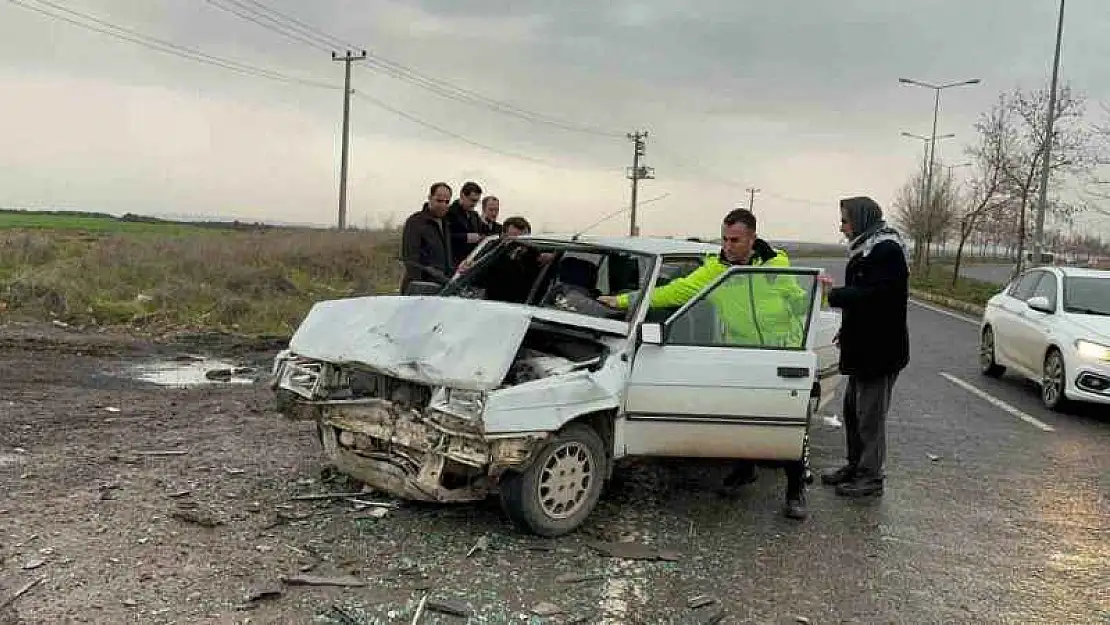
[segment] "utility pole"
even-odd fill
[[[347,189],[349,142],[349,125],[351,86],[351,61],[364,60],[368,57],[364,49],[360,56],[353,56],[349,49],[343,57],[332,52],[332,61],[342,61],[345,65],[344,98],[343,107],[341,161],[338,222],[338,230],[346,229],[347,205]]]
[[[630,236],[639,236],[639,228],[637,222],[637,208],[638,184],[640,180],[654,179],[654,168],[642,166],[641,159],[645,153],[645,140],[649,134],[645,131],[638,131],[628,134],[627,138],[633,141],[634,146],[633,163],[626,176],[631,180],[631,191]]]
[[[1056,113],[1058,71],[1059,67],[1064,16],[1065,0],[1060,0],[1053,66],[1051,79],[1044,144],[1044,151],[1041,164],[1039,196],[1034,233],[1033,266],[1041,265],[1044,242],[1044,227],[1047,205],[1047,190],[1049,179],[1053,130]]]
[[[749,211],[754,212],[754,200],[755,194],[761,192],[761,189],[750,187],[745,190],[749,193]]]

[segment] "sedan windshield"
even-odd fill
[[[1067,277],[1064,286],[1064,311],[1071,313],[1110,316],[1110,277]]]
[[[470,265],[439,294],[557,309],[598,317],[627,321],[633,311],[610,308],[598,301],[597,297],[641,290],[652,272],[654,260],[652,256],[582,244],[524,239],[505,239],[481,250]]]

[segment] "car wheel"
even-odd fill
[[[1041,385],[1041,394],[1043,405],[1052,410],[1060,410],[1066,402],[1065,392],[1066,386],[1066,370],[1062,354],[1057,349],[1053,348],[1047,353],[1044,363]]]
[[[988,326],[983,330],[979,352],[980,368],[982,373],[987,376],[997,378],[1001,377],[1005,371],[1005,367],[998,365],[996,361],[995,352],[995,340],[993,329]]]
[[[606,454],[602,440],[592,428],[578,423],[565,429],[541,450],[531,465],[523,472],[509,474],[503,479],[500,490],[501,503],[506,514],[517,528],[544,537],[555,537],[574,531],[588,516],[596,505],[602,489],[605,472]]]

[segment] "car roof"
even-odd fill
[[[622,237],[582,235],[576,239],[573,235],[528,235],[519,237],[520,239],[544,242],[591,245],[650,255],[697,255],[716,254],[721,250],[720,245],[697,241],[657,237],[636,237],[626,236]]]
[[[1110,278],[1110,270],[1105,270],[1089,268],[1065,266],[1054,267],[1060,273],[1066,277],[1075,277]]]

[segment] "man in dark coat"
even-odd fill
[[[481,212],[480,233],[484,236],[494,236],[502,234],[504,226],[496,221],[499,214],[499,199],[491,195],[487,195],[481,199]]]
[[[446,218],[451,195],[451,187],[445,183],[439,182],[431,186],[428,199],[421,210],[411,215],[406,221],[403,228],[401,257],[404,268],[404,274],[401,285],[401,293],[404,294],[409,284],[414,281],[446,282],[454,271],[449,227]]]
[[[483,238],[481,218],[475,209],[482,194],[482,189],[478,184],[472,181],[468,181],[462,186],[458,199],[450,205],[447,214],[447,220],[451,234],[452,266],[457,267],[471,252]]]
[[[908,271],[903,243],[899,233],[885,223],[880,206],[869,197],[854,197],[841,200],[841,231],[850,241],[850,258],[846,268],[845,285],[828,291],[828,305],[842,310],[842,323],[838,336],[840,351],[840,372],[848,377],[843,406],[847,449],[847,465],[822,476],[823,483],[836,486],[837,495],[853,497],[883,494],[886,423],[893,387],[900,373],[909,363],[909,339],[907,323]],[[822,280],[826,287],[832,287],[832,279],[826,276]]]

